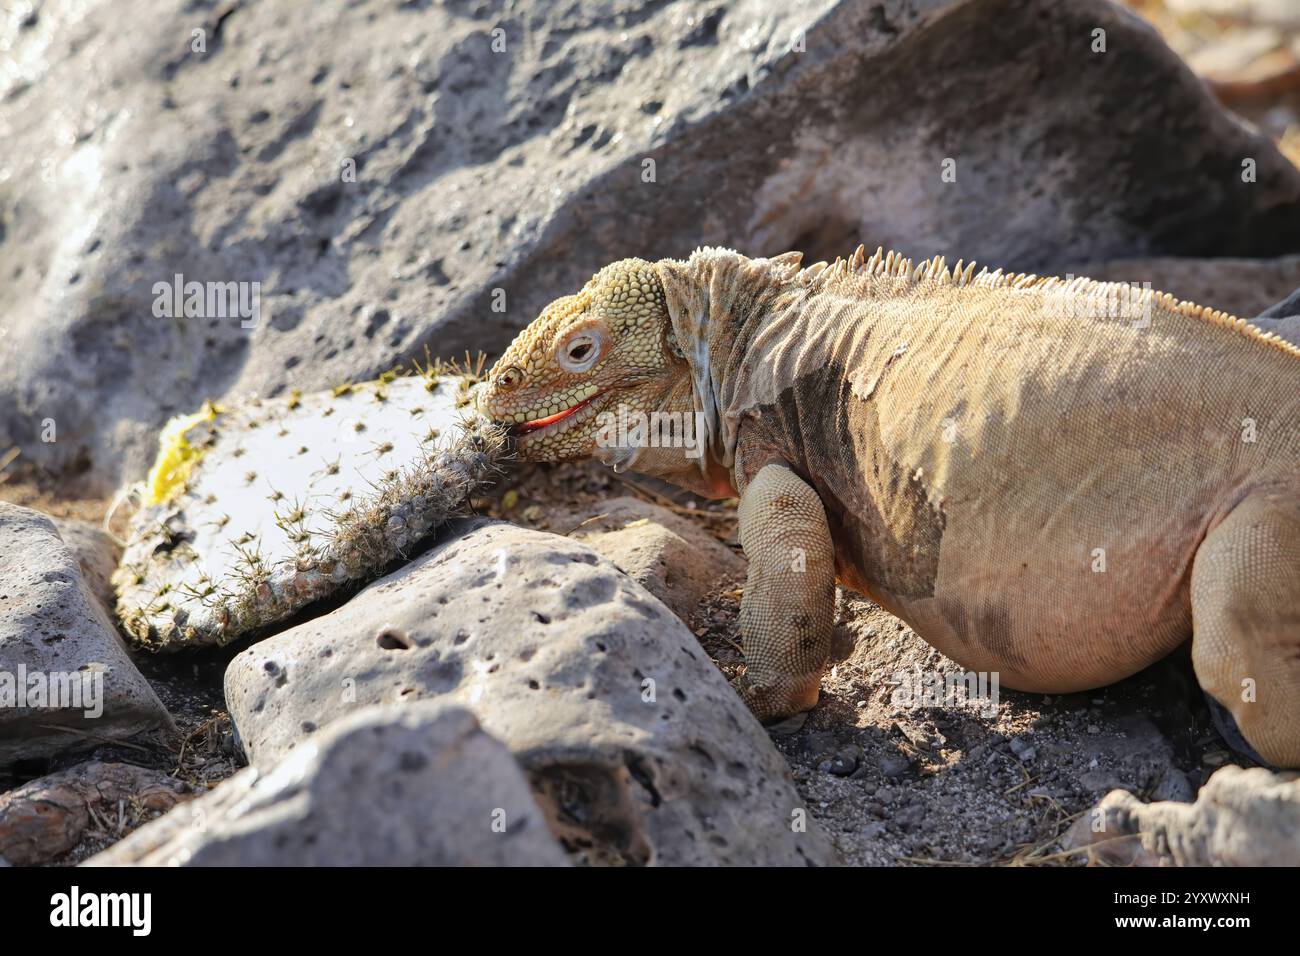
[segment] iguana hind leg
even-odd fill
[[[817,702],[821,679],[830,651],[834,614],[834,553],[823,505],[815,491],[783,464],[771,463],[763,466],[745,488],[739,507],[740,540],[750,565],[741,607],[741,626],[747,670],[735,685],[748,706],[761,721],[777,720],[810,709]]]
[[[1300,767],[1300,500],[1293,490],[1260,490],[1243,499],[1207,537],[1198,550],[1193,565],[1191,591],[1193,622],[1192,662],[1202,688],[1229,710],[1246,740],[1268,763],[1287,768]]]

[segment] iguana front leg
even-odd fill
[[[809,709],[817,703],[821,679],[830,650],[835,605],[833,548],[823,506],[816,492],[784,464],[770,463],[763,466],[745,488],[739,505],[740,541],[749,562],[747,581],[741,605],[741,626],[747,670],[734,684],[754,715],[763,721],[778,720]]]

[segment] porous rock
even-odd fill
[[[202,797],[168,813],[85,863],[91,866],[143,865],[148,866],[563,866],[566,858],[547,829],[521,772],[508,750],[483,731],[470,711],[424,701],[403,709],[368,708],[352,713],[268,771],[246,768]]]
[[[743,577],[746,566],[744,558],[694,523],[660,506],[632,497],[621,497],[600,502],[591,508],[551,519],[552,528],[573,527],[570,537],[585,544],[610,561],[662,601],[679,617],[688,622],[702,599],[721,582]]]
[[[170,717],[146,680],[134,665],[105,611],[84,579],[75,552],[62,540],[52,520],[30,509],[0,502],[0,653],[0,766],[24,759],[43,759],[63,750],[129,737],[146,729],[169,723]]]
[[[434,698],[469,706],[521,763],[553,830],[577,860],[621,864],[801,864],[834,862],[833,852],[802,806],[783,758],[691,634],[664,605],[591,550],[570,539],[478,519],[454,524],[447,539],[411,564],[367,587],[342,607],[254,645],[231,661],[224,685],[232,718],[251,763],[267,766],[309,742],[312,731],[360,706]]]
[[[31,781],[0,795],[0,857],[14,865],[48,864],[76,846],[86,834],[106,820],[108,826],[136,821],[142,814],[161,813],[194,796],[189,786],[161,771],[126,764],[93,760]]]

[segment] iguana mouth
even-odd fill
[[[514,425],[511,430],[516,437],[521,437],[558,423],[570,417],[586,407],[602,393],[597,392],[573,406],[553,415]]]

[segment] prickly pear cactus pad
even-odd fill
[[[405,377],[385,376],[375,382],[230,406],[206,405],[200,413],[173,420],[163,432],[159,456],[144,489],[144,503],[132,519],[122,562],[114,578],[122,624],[140,646],[165,651],[225,643],[282,619],[347,584],[363,582],[403,556],[447,518],[466,509],[469,498],[487,486],[503,453],[503,434],[474,411],[468,376],[431,373]]]

